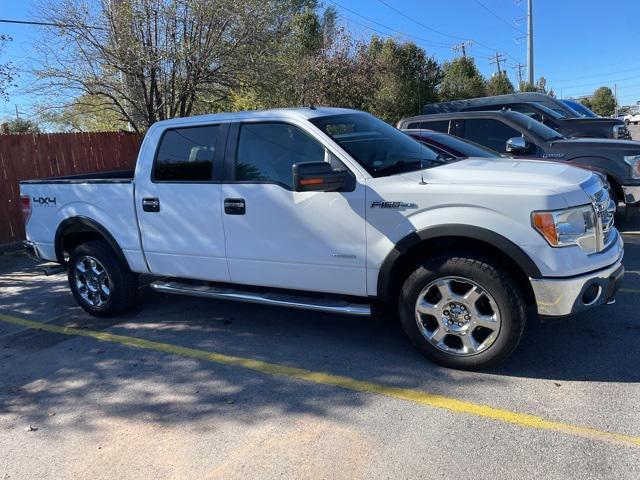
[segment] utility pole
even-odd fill
[[[465,41],[459,44],[453,45],[451,49],[455,52],[461,51],[462,53],[462,57],[466,59],[466,49],[471,47],[473,43],[473,41],[469,40],[470,41]]]
[[[518,86],[522,85],[523,79],[523,69],[527,66],[521,63],[519,61],[518,64],[512,67],[516,70],[516,72],[518,80]]]
[[[506,60],[505,59],[506,55],[496,52],[495,57],[495,59],[489,62],[492,66],[494,63],[497,67],[497,71],[500,76],[503,73],[501,67],[501,63]]]
[[[618,115],[618,97],[617,84],[618,83],[614,84],[614,89],[615,107],[615,116],[617,119]]]
[[[533,23],[532,6],[533,0],[528,0],[527,19],[528,28],[527,31],[527,41],[528,45],[527,52],[528,74],[528,80],[530,84],[534,85],[534,62],[533,39]]]
[[[17,104],[14,104],[16,115],[16,120],[19,120],[20,119]]]

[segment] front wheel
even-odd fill
[[[73,295],[77,302],[85,311],[94,316],[107,317],[118,315],[133,305],[136,297],[138,285],[138,278],[136,274],[130,271],[127,265],[123,265],[106,241],[92,241],[81,245],[74,249],[69,258],[68,267],[68,280]]]
[[[470,370],[483,369],[497,364],[514,351],[520,341],[525,325],[525,302],[521,292],[507,270],[500,266],[496,262],[477,254],[463,254],[457,255],[445,254],[426,261],[410,275],[403,285],[399,300],[399,310],[402,327],[414,345],[431,360],[446,367]]]

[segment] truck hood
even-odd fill
[[[471,158],[424,170],[424,180],[428,183],[444,183],[451,184],[504,187],[517,187],[541,189],[550,189],[554,191],[564,191],[568,188],[575,188],[592,179],[593,174],[586,170],[561,163],[499,158],[492,159],[480,158]],[[421,171],[402,174],[406,178],[419,182],[421,178]]]
[[[568,124],[582,124],[607,125],[607,124],[612,126],[617,125],[623,125],[624,123],[621,119],[606,118],[598,117],[600,118],[584,117],[579,117],[575,118],[565,118],[559,119],[563,122],[565,122]]]
[[[619,155],[636,155],[640,154],[640,142],[631,140],[604,139],[598,138],[578,138],[572,139],[568,138],[553,141],[549,144],[551,151],[568,152],[566,153],[580,152],[581,156],[599,156],[610,157],[612,153]],[[573,155],[568,155],[569,158]]]

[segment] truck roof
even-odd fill
[[[423,106],[423,114],[451,112],[470,107],[490,106],[521,102],[530,103],[540,103],[547,106],[554,105],[566,108],[559,100],[547,94],[536,92],[520,92],[516,93],[495,96],[482,97],[427,104]]]
[[[365,113],[358,110],[329,107],[298,107],[294,108],[287,108],[256,110],[249,110],[237,112],[227,112],[169,119],[154,123],[151,128],[166,127],[189,124],[224,121],[230,121],[263,118],[272,120],[275,119],[307,119],[332,115],[354,113]]]

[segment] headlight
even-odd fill
[[[587,205],[558,211],[541,211],[532,213],[532,224],[537,231],[543,236],[552,247],[561,247],[565,246],[578,245],[587,253],[593,253],[597,251],[596,219],[592,205]]]
[[[630,166],[631,170],[631,174],[632,178],[636,179],[640,179],[640,155],[634,155],[630,156],[624,156],[624,161]]]

